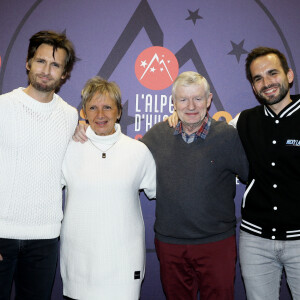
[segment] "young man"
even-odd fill
[[[50,298],[56,268],[58,239],[62,217],[61,174],[62,161],[70,138],[73,133],[77,123],[77,111],[61,99],[55,92],[68,77],[75,61],[75,54],[73,46],[64,34],[60,34],[50,31],[41,31],[32,36],[30,40],[26,64],[29,84],[26,88],[18,88],[9,93],[0,96],[0,208],[0,300],[9,300],[13,279],[15,279],[16,299],[45,300]]]
[[[246,74],[258,99],[262,104],[251,109],[243,111],[235,121],[237,121],[237,128],[250,164],[249,181],[242,203],[242,219],[240,237],[240,262],[248,300],[270,300],[279,299],[280,282],[283,268],[285,269],[288,283],[294,299],[300,299],[300,220],[299,216],[300,206],[299,196],[300,192],[300,174],[299,170],[300,156],[300,96],[291,97],[289,87],[294,78],[293,72],[288,66],[286,59],[282,53],[275,49],[262,47],[251,50],[246,60]]]

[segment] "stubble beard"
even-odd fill
[[[272,105],[276,104],[280,102],[285,98],[289,91],[289,87],[287,84],[287,87],[284,83],[282,84],[272,84],[266,87],[262,88],[258,94],[257,93],[257,97],[263,105]],[[273,87],[278,87],[280,91],[279,92],[278,96],[265,97],[263,94],[263,91]]]
[[[59,88],[61,84],[61,80],[60,79],[53,82],[47,85],[48,84],[42,84],[37,81],[37,78],[41,75],[39,74],[33,74],[30,72],[29,71],[28,77],[29,83],[37,90],[41,92],[51,92],[55,91]]]

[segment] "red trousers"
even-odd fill
[[[234,300],[234,286],[236,255],[236,244],[235,235],[220,241],[205,244],[189,245],[173,244],[165,243],[155,239],[155,245],[158,258],[160,262],[160,275],[164,291],[168,300],[195,300],[199,290],[201,300]]]

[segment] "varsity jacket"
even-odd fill
[[[291,240],[300,239],[300,95],[292,97],[293,101],[287,106],[277,115],[267,106],[261,105],[251,109],[246,110],[241,113],[237,123],[237,128],[249,162],[249,181],[242,202],[242,216],[241,229],[251,234],[274,240]]]

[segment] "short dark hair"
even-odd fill
[[[246,59],[246,62],[245,67],[247,79],[248,79],[250,83],[253,83],[250,67],[251,64],[256,58],[270,54],[275,54],[279,59],[282,67],[286,75],[288,73],[289,69],[289,67],[285,56],[278,50],[273,48],[265,47],[257,47],[259,48],[254,48],[248,55]]]
[[[69,41],[64,33],[59,33],[52,31],[40,31],[32,36],[29,41],[29,44],[27,57],[27,61],[30,68],[31,60],[34,56],[38,48],[41,44],[45,44],[53,46],[53,58],[55,51],[59,48],[66,50],[66,57],[65,62],[64,71],[63,75],[66,75],[66,77],[69,77],[74,64],[76,60],[75,52],[73,44]]]

